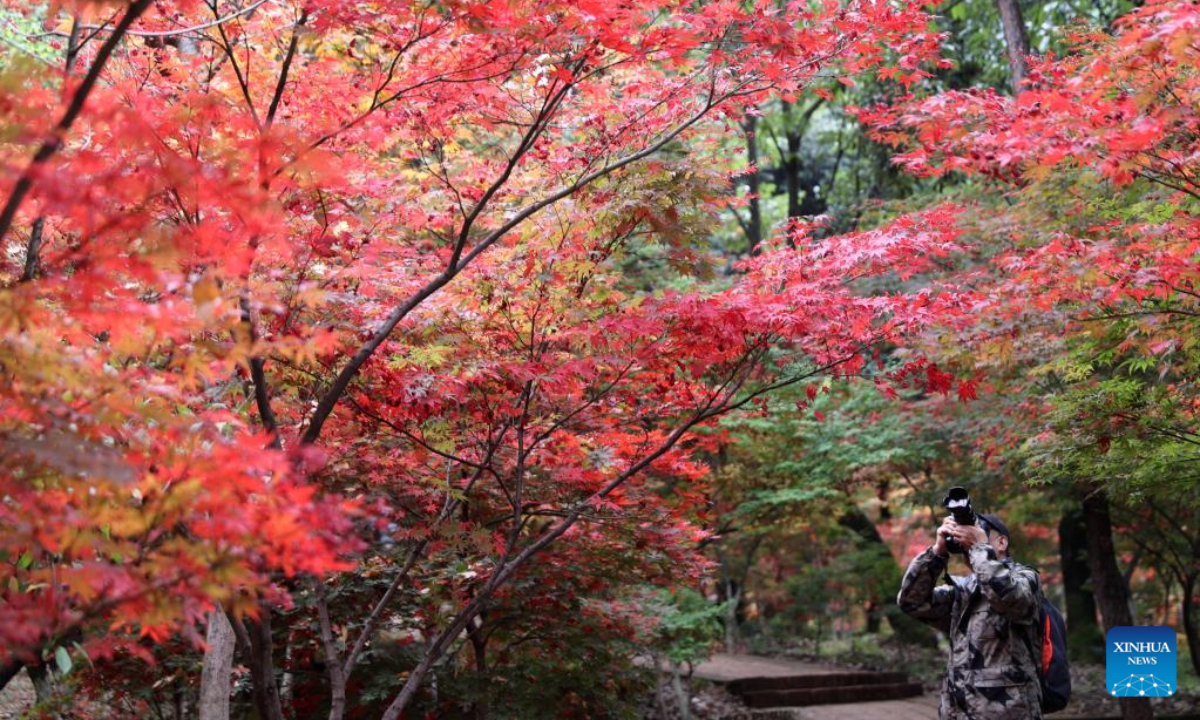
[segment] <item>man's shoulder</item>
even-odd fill
[[[1011,565],[1014,571],[1023,575],[1029,576],[1038,582],[1039,588],[1041,583],[1040,572],[1036,567],[1024,564],[1010,559]]]

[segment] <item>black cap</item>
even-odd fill
[[[985,522],[988,527],[994,530],[1011,541],[1009,530],[1004,524],[996,515],[988,513],[978,513],[978,517]]]

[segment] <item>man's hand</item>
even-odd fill
[[[948,550],[946,546],[946,540],[954,535],[953,534],[958,527],[952,516],[947,516],[944,520],[942,525],[938,529],[936,533],[936,540],[934,546],[934,551],[939,555],[944,556],[948,556]]]
[[[977,543],[982,543],[986,544],[988,540],[987,534],[977,525],[955,525],[952,535],[965,550]]]

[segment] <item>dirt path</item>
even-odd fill
[[[814,706],[793,710],[794,720],[938,720],[938,698],[934,693],[923,696],[901,700]]]
[[[782,677],[786,676],[826,674],[838,672],[838,669],[822,665],[780,658],[774,658],[748,655],[717,653],[708,660],[697,665],[694,675],[699,678],[715,682],[727,682],[743,678],[758,677]]]

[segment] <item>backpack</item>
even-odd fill
[[[1043,713],[1052,713],[1064,709],[1068,704],[1071,693],[1071,682],[1067,649],[1067,634],[1065,621],[1055,605],[1042,595],[1039,588],[1039,610],[1034,636],[1041,649],[1038,675],[1042,690],[1042,698],[1041,705]],[[1039,657],[1035,651],[1034,658]]]
[[[1038,576],[1037,594],[1039,601],[1039,608],[1033,630],[1033,642],[1026,636],[1032,658],[1039,659],[1037,673],[1042,691],[1041,709],[1044,714],[1058,712],[1068,705],[1071,693],[1071,682],[1069,662],[1067,651],[1067,632],[1065,620],[1054,604],[1042,594],[1040,576]],[[953,585],[957,585],[947,571],[945,578]]]

